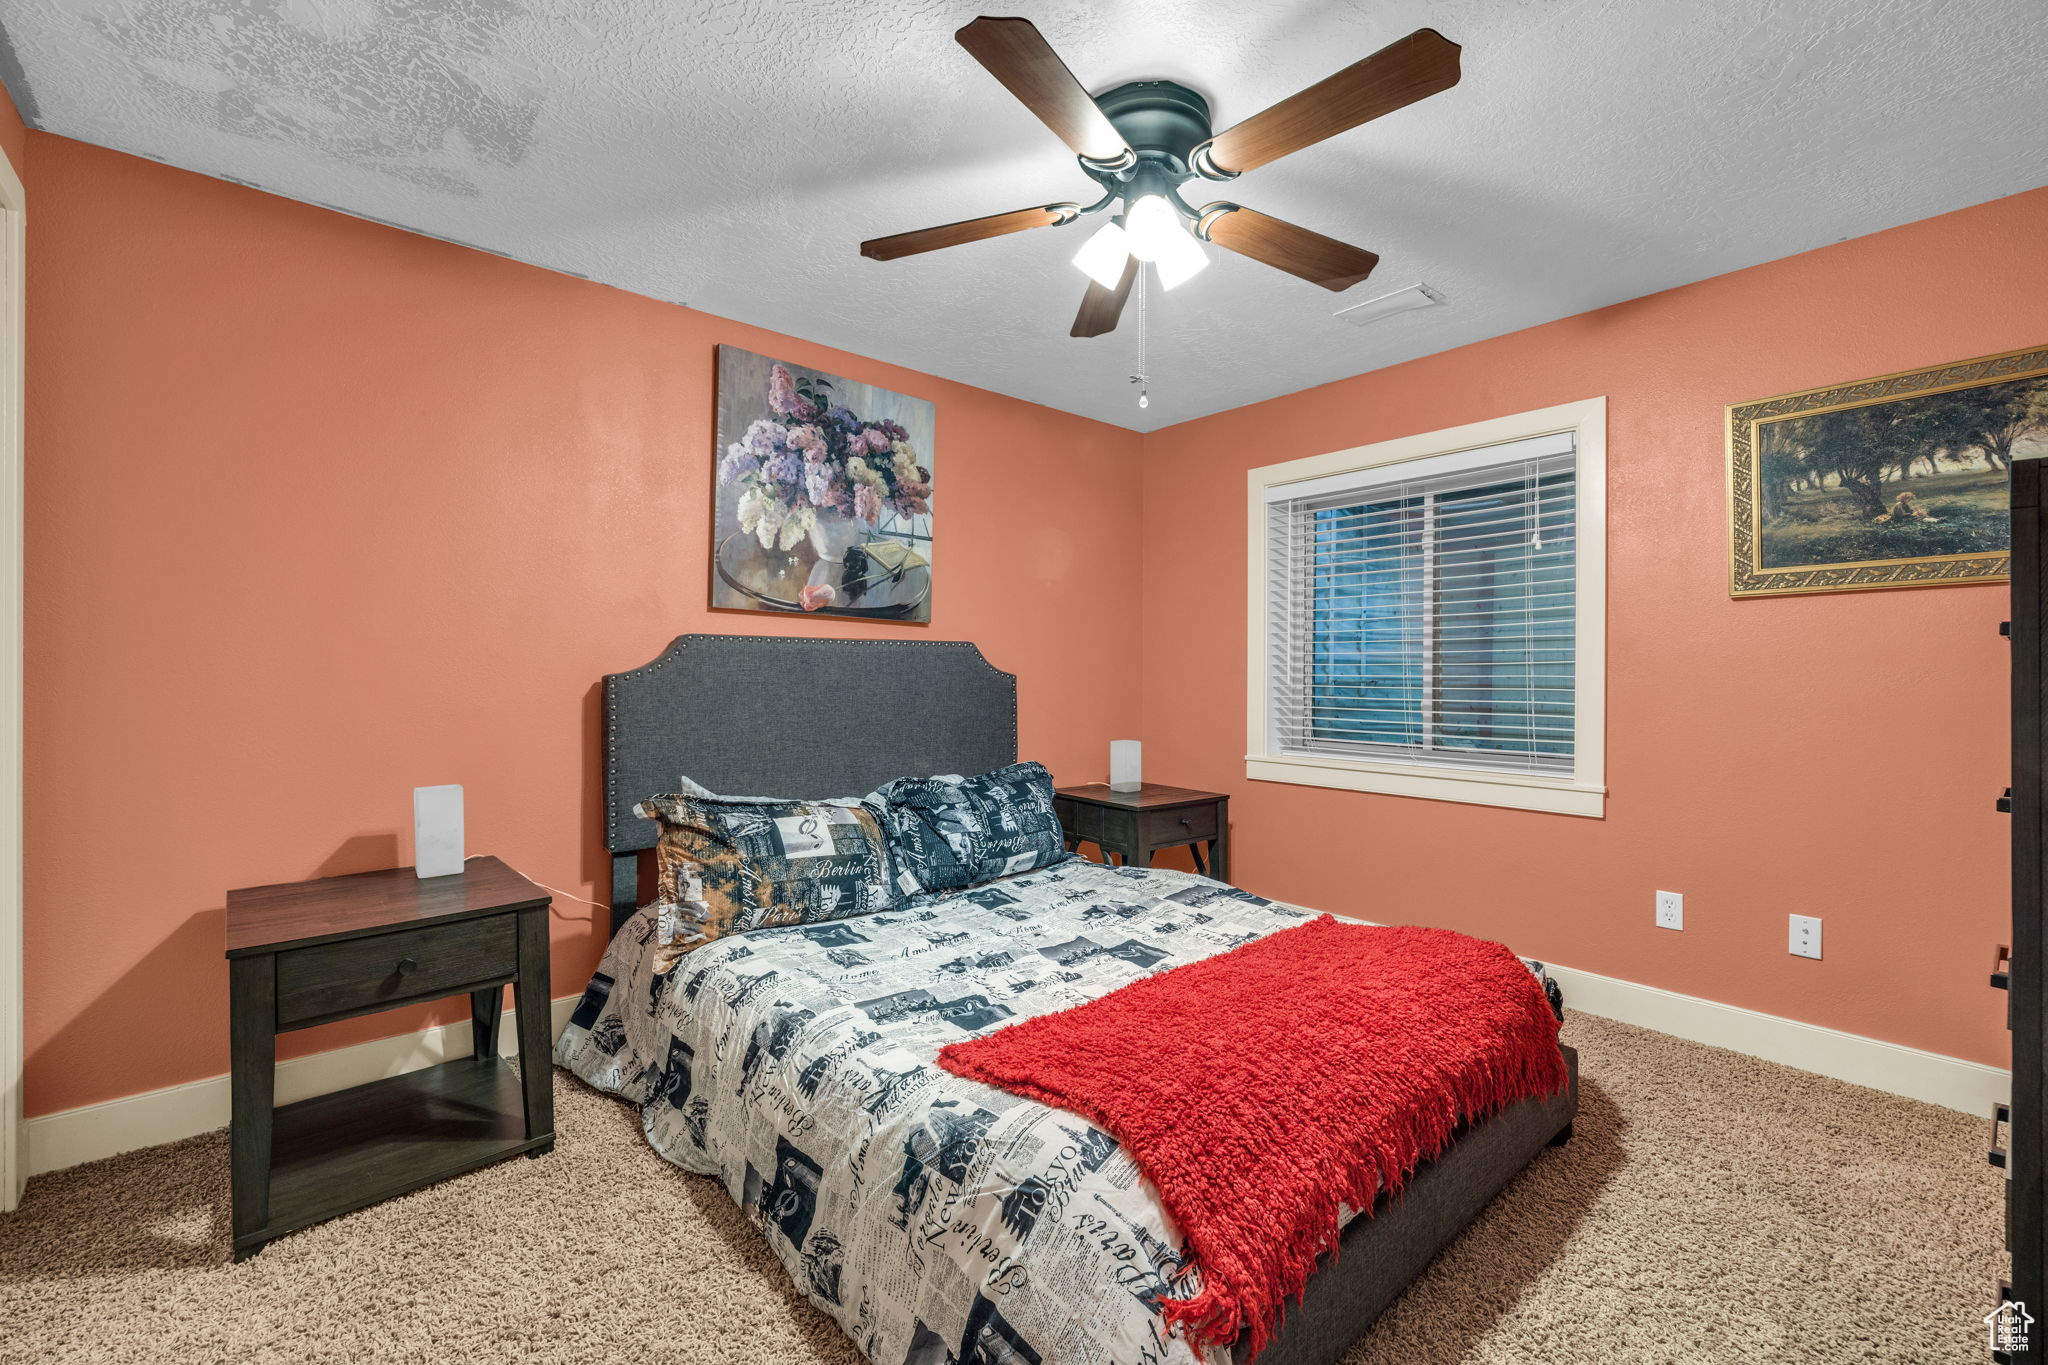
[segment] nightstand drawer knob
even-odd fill
[[[417,961],[409,957],[398,959],[395,970],[397,975],[404,976],[416,971],[419,965]]]
[[[1191,821],[1186,817],[1182,817],[1179,821],[1180,825],[1185,828],[1191,827]]]

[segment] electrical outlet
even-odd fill
[[[1681,893],[1660,890],[1655,892],[1655,922],[1658,927],[1673,930],[1683,930],[1683,898]]]
[[[1789,952],[1793,955],[1814,959],[1822,958],[1822,922],[1820,918],[1793,914],[1789,918]]]

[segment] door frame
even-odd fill
[[[0,154],[0,1213],[17,1206],[28,1174],[23,1105],[25,1046],[22,863],[22,667],[24,466],[25,238],[26,198],[22,181],[7,158]]]

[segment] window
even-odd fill
[[[1604,401],[1592,401],[1251,471],[1252,520],[1250,777],[1597,816],[1603,807],[1601,736],[1604,558]]]

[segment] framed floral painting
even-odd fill
[[[711,606],[716,609],[803,613],[928,624],[934,568],[935,405],[931,402],[722,344],[718,348],[715,483]]]
[[[1733,405],[1728,410],[1731,534],[1731,596],[1740,597],[2004,581],[2009,570],[2009,469],[2013,460],[2048,456],[2048,348],[2037,347]]]

